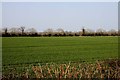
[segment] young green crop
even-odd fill
[[[57,63],[62,63],[71,61],[72,62],[77,62],[86,61],[93,62],[97,60],[101,60],[111,58],[117,58],[118,56],[118,37],[4,37],[6,38],[2,38],[2,56],[3,66],[12,65],[27,64],[46,63],[54,62]]]
[[[118,37],[112,37],[108,36],[110,37],[6,37],[2,38],[2,68],[3,78],[8,78],[12,77],[14,78],[18,77],[27,78],[31,77],[32,78],[72,78],[70,77],[79,78],[95,78],[93,77],[101,78],[105,76],[106,77],[114,77],[114,78],[118,77],[119,70],[115,69],[114,71],[110,68],[108,64],[106,65],[102,64],[104,63],[100,61],[103,60],[114,58],[114,59],[118,58]],[[102,71],[101,68],[101,67],[109,73],[106,73],[102,74],[102,72],[98,72],[98,71]],[[95,62],[96,60],[101,60],[96,64]],[[112,63],[111,63],[111,64],[115,65]],[[112,71],[112,73],[109,72]],[[120,66],[115,66],[118,67]]]

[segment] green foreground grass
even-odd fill
[[[3,38],[2,39],[2,56],[3,66],[11,65],[28,64],[45,63],[49,63],[53,62],[57,63],[70,62],[82,62],[80,61],[92,62],[98,60],[100,60],[112,58],[117,58],[118,56],[118,37],[9,37],[5,37]]]

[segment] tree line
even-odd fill
[[[82,28],[80,31],[76,32],[69,31],[65,31],[61,28],[59,28],[55,30],[54,30],[51,28],[44,30],[46,31],[41,32],[37,32],[37,30],[33,28],[26,29],[23,25],[22,27],[16,28],[9,28],[11,29],[6,28],[2,28],[0,31],[0,36],[5,37],[20,37],[24,36],[28,37],[26,36],[31,37],[45,37],[50,36],[48,37],[57,36],[55,37],[64,36],[120,36],[120,30],[116,31],[117,30],[112,29],[108,31],[107,31],[103,29],[102,28],[95,31],[88,29]]]

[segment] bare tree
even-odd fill
[[[90,29],[86,29],[86,33],[85,31],[86,36],[94,36],[95,34],[94,35],[94,30]]]
[[[51,28],[47,28],[49,29],[45,30],[45,32],[52,33],[53,31],[53,29]]]
[[[109,32],[108,30],[108,34],[112,36],[115,36],[117,33],[117,31],[113,29],[112,28]]]
[[[7,34],[8,30],[7,26],[6,28],[1,29],[3,30],[5,35]]]
[[[43,32],[47,33],[45,34],[49,36],[53,35],[53,31],[54,32],[52,28],[49,28]]]
[[[59,28],[55,31],[58,31],[55,33],[58,33],[61,37],[64,33],[64,30],[61,28]]]
[[[59,28],[58,27],[57,32],[63,32],[65,31],[61,28]]]
[[[106,32],[104,29],[100,28],[95,32],[102,33]]]
[[[9,29],[10,33],[15,34],[19,33],[19,29],[14,27]]]
[[[83,27],[82,32],[82,36],[86,35],[85,34],[85,29]]]
[[[22,26],[19,28],[21,31],[22,36],[24,33],[25,28],[26,27]]]
[[[31,35],[35,34],[36,33],[37,33],[36,29],[32,28],[30,28],[26,30],[26,34],[27,33]]]

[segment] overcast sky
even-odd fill
[[[32,27],[36,29],[38,31],[43,31],[49,28],[55,29],[59,28],[63,28],[64,30],[71,31],[78,31],[82,29],[84,27],[89,29],[96,30],[99,28],[102,28],[106,30],[114,29],[117,30],[118,28],[118,3],[116,2],[5,2],[3,3],[2,4],[2,26],[5,27],[16,27],[25,26],[26,28],[30,28]]]

